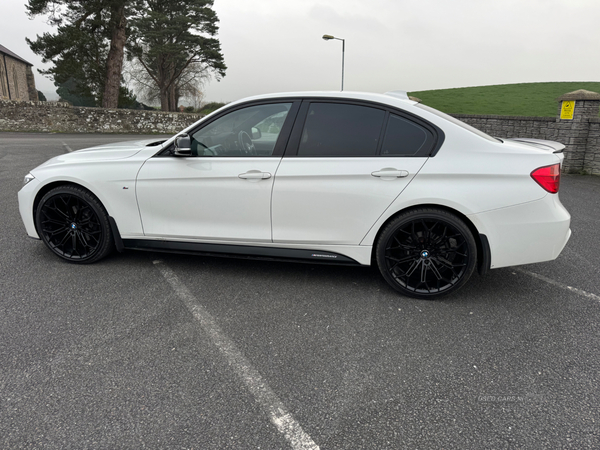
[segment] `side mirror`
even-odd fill
[[[253,127],[251,128],[252,136],[252,140],[260,139],[262,135],[261,130],[255,127]]]
[[[190,136],[186,134],[183,134],[175,138],[175,149],[174,154],[178,156],[191,156],[192,153],[191,148],[191,140]]]

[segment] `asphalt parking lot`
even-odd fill
[[[18,212],[17,195],[26,172],[54,155],[101,143],[140,138],[135,136],[0,133],[0,448],[114,449],[118,448],[229,449],[405,449],[517,449],[600,449],[600,177],[564,175],[559,197],[572,215],[572,238],[557,261],[521,267],[492,270],[484,277],[475,275],[466,287],[445,301],[431,302],[400,297],[388,286],[375,269],[198,257],[129,251],[85,267],[62,262],[37,241],[27,238]]]

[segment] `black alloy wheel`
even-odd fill
[[[377,244],[376,257],[380,271],[385,279],[394,289],[407,296],[424,299],[435,299],[455,291],[465,284],[473,273],[477,257],[477,249],[473,235],[464,222],[447,211],[431,208],[421,208],[402,214],[389,223],[383,231]]]
[[[63,259],[75,263],[91,263],[99,260],[109,254],[113,248],[113,240],[107,214],[98,199],[85,189],[72,185],[65,185],[53,189],[44,195],[37,208],[35,216],[38,233],[46,245],[56,254]]]

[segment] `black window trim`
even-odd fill
[[[383,110],[385,114],[377,148],[375,155],[355,156],[345,156],[350,157],[364,158],[367,157],[381,157],[385,158],[394,157],[433,157],[437,154],[445,139],[445,134],[440,128],[428,121],[418,116],[404,110],[382,103],[366,100],[311,96],[302,98],[302,103],[298,111],[296,120],[293,127],[288,140],[288,144],[285,150],[284,157],[301,158],[322,158],[314,155],[308,156],[304,156],[298,155],[299,146],[302,134],[307,118],[308,110],[311,103],[335,103],[370,107]],[[433,134],[433,142],[427,154],[405,155],[381,155],[381,151],[384,137],[390,114],[397,115],[404,119],[415,123],[425,128]],[[344,156],[330,156],[328,157],[340,158]]]
[[[241,103],[225,109],[207,121],[203,121],[186,133],[190,136],[224,116],[230,113],[249,107],[285,103],[292,103],[290,109],[277,139],[273,152],[270,156],[261,156],[261,158],[283,156],[288,143],[289,137],[303,99],[296,97],[284,98],[263,99]],[[174,142],[157,152],[153,157],[167,157],[171,156],[181,158],[181,156],[174,156]],[[212,158],[212,156],[183,156],[184,158]]]

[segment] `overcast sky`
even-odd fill
[[[220,20],[219,37],[228,71],[221,82],[211,81],[205,88],[205,99],[211,101],[230,101],[260,93],[302,90],[339,90],[341,79],[341,41],[322,41],[323,33],[346,39],[345,90],[380,92],[395,90],[412,91],[458,87],[545,81],[600,81],[600,0],[218,0],[214,6]],[[40,69],[42,60],[30,50],[24,39],[53,29],[41,17],[31,20],[27,18],[23,0],[1,0],[0,17],[0,43]],[[54,84],[35,71],[37,88],[50,99],[56,99]]]

